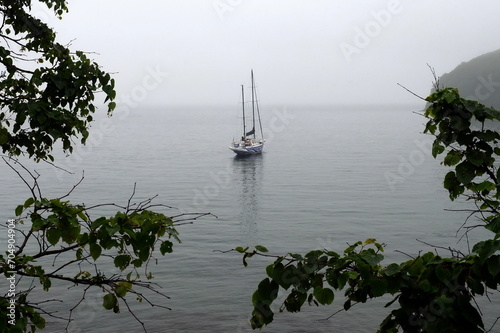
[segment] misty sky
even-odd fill
[[[396,84],[402,84],[418,94],[427,96],[432,82],[432,75],[427,65],[431,65],[439,75],[449,72],[461,62],[500,48],[499,29],[500,2],[496,0],[477,1],[465,0],[382,0],[144,0],[140,1],[122,0],[69,0],[69,11],[60,22],[39,7],[33,10],[59,32],[59,42],[67,43],[73,40],[73,48],[97,53],[90,56],[115,75],[119,100],[130,106],[156,104],[170,105],[187,104],[234,104],[239,102],[240,84],[249,84],[250,69],[254,69],[261,103],[286,105],[301,104],[390,103],[412,103],[418,100]]]

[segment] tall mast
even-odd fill
[[[241,85],[242,91],[242,102],[243,120],[243,140],[247,139],[246,138],[246,129],[245,108],[244,90],[244,85]]]
[[[260,115],[260,111],[258,101],[257,92],[255,89],[255,93],[256,107],[259,123],[260,131],[262,140],[263,138],[264,140],[263,130]]]
[[[255,88],[254,83],[253,68],[251,71],[251,75],[252,93],[252,116],[253,134],[255,140]]]

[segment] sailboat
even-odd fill
[[[247,120],[245,111],[245,103],[244,86],[241,85],[243,122],[243,134],[239,140],[234,140],[228,148],[238,155],[248,155],[261,154],[263,150],[265,139],[264,141],[260,115],[260,111],[258,105],[254,80],[253,70],[251,70],[251,103],[252,107],[251,118],[251,130],[247,131]],[[260,137],[256,135],[256,119],[258,121]]]

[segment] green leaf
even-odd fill
[[[120,230],[120,226],[118,225],[106,225],[105,229],[109,236],[112,236]]]
[[[61,234],[59,230],[55,228],[51,228],[46,231],[46,237],[49,243],[54,246],[55,245],[57,244],[61,236]]]
[[[455,280],[459,279],[461,274],[465,272],[464,267],[460,264],[456,264],[458,265],[453,265],[453,269],[452,276],[451,278]]]
[[[90,244],[90,253],[94,261],[98,259],[101,254],[102,250],[101,246],[95,243],[91,243],[93,244]]]
[[[485,130],[485,131],[477,133],[477,137],[481,140],[489,142],[494,140],[497,139],[498,139],[499,133],[494,131],[489,130]]]
[[[437,141],[434,141],[432,148],[432,156],[435,158],[445,150],[445,147],[443,146],[436,140]]]
[[[132,261],[132,263],[134,266],[135,267],[141,267],[143,263],[143,261],[139,259],[136,259]]]
[[[41,329],[45,328],[46,322],[44,318],[39,314],[35,312],[35,313],[32,314],[31,320],[36,327],[36,328]],[[14,332],[14,330],[9,331],[12,332]],[[33,330],[32,330],[33,332],[35,331]]]
[[[267,248],[261,245],[256,245],[255,248],[258,251],[265,253],[269,252]]]
[[[376,242],[376,239],[374,238],[370,238],[366,240],[365,239],[365,244],[372,244]]]
[[[92,222],[91,227],[92,230],[96,230],[97,229],[102,225],[107,222],[107,219],[105,217],[101,217],[96,220]]]
[[[383,272],[386,276],[391,276],[396,274],[400,272],[401,270],[401,266],[395,263],[392,263],[386,267]]]
[[[117,299],[115,295],[111,293],[107,293],[103,298],[103,307],[108,310],[114,309],[116,307],[117,303]]]
[[[296,267],[294,266],[290,266],[284,267],[284,265],[280,263],[278,263],[274,265],[273,273],[272,271],[273,277],[272,277],[283,289],[288,290],[290,287],[298,278],[296,275]]]
[[[246,247],[244,248],[240,246],[238,247],[236,247],[235,250],[240,253],[245,253],[249,248],[250,247]]]
[[[453,166],[460,162],[460,161],[462,158],[462,153],[458,151],[454,150],[452,150],[448,152],[443,161],[443,164],[447,166]]]
[[[372,249],[364,251],[361,254],[361,258],[363,258],[369,265],[373,267],[378,265],[384,258],[384,256],[380,254],[375,253]]]
[[[24,206],[24,208],[27,208],[32,205],[35,201],[36,200],[32,197],[30,198],[29,198],[25,201]]]
[[[467,161],[464,161],[456,166],[456,174],[457,180],[466,185],[470,184],[473,179],[474,179],[476,175],[475,172],[475,168],[473,164]]]
[[[470,276],[467,280],[467,284],[473,294],[483,295],[485,291],[484,285],[483,285],[481,281],[478,281],[478,280],[471,277]]]
[[[379,297],[385,294],[387,290],[387,288],[388,282],[383,278],[376,277],[372,277],[370,280],[371,291],[372,297]]]
[[[90,238],[89,234],[85,232],[86,233],[80,234],[80,237],[78,241],[79,243],[84,245],[88,243]]]
[[[445,282],[450,281],[452,276],[452,272],[447,268],[449,267],[444,267],[444,265],[437,265],[435,272],[440,281]],[[444,264],[447,265],[447,263]]]
[[[474,184],[471,186],[471,190],[474,191],[482,191],[486,190],[491,191],[495,190],[496,186],[495,184],[489,181],[484,181],[478,184]]]
[[[459,97],[457,92],[456,89],[450,89],[448,90],[444,90],[443,97],[446,102],[450,104],[452,103]]]
[[[0,145],[2,145],[8,142],[9,140],[9,135],[8,131],[4,128],[0,128]]]
[[[169,241],[164,241],[161,243],[160,250],[161,254],[164,255],[167,253],[172,253],[173,251],[173,243]]]
[[[131,259],[130,255],[119,255],[115,257],[114,262],[115,266],[121,270],[123,271],[130,263]]]
[[[362,243],[363,242],[359,241],[355,243],[344,250],[344,253],[348,254],[353,252],[358,246],[362,245]]]
[[[83,248],[79,248],[76,252],[76,257],[79,261],[82,257],[83,253]]]
[[[88,221],[88,217],[85,214],[83,210],[81,211],[80,211],[76,214],[84,221]]]
[[[452,170],[445,175],[444,182],[444,188],[450,190],[460,185],[460,184],[454,172]]]
[[[302,292],[295,289],[287,296],[287,297],[284,303],[285,306],[288,312],[296,312],[300,311],[301,308],[307,298],[307,294],[306,292]]]
[[[418,286],[421,289],[426,293],[434,293],[438,291],[439,289],[431,283],[428,279],[426,279],[419,281]]]
[[[264,302],[268,305],[274,300],[275,300],[278,294],[279,286],[277,282],[268,278],[264,278],[259,284],[257,289],[252,296],[252,302],[254,306],[258,306],[259,304]]]
[[[471,323],[473,323],[473,325],[478,326],[482,328],[484,328],[483,320],[481,315],[476,308],[469,303],[464,303],[466,304],[462,304],[462,309],[458,312],[460,313]],[[481,329],[480,332],[485,332],[485,330]]]
[[[498,234],[500,233],[500,217],[496,217],[485,226],[486,229],[493,232],[493,233]]]
[[[334,299],[334,294],[332,290],[328,288],[316,287],[314,290],[313,294],[316,299],[320,304],[324,305],[328,305],[332,303]]]
[[[480,258],[483,262],[489,257],[495,253],[500,249],[500,241],[498,240],[489,240],[485,241],[482,241],[474,245],[472,251],[478,254]]]
[[[500,272],[500,256],[491,256],[486,262],[488,269],[489,273],[494,277],[497,277],[498,280],[498,275]]]
[[[328,282],[331,284],[337,284],[337,289],[343,289],[347,282],[348,281],[351,279],[356,279],[357,277],[358,276],[352,277],[354,276],[350,273],[355,273],[358,275],[360,274],[356,272],[347,271],[349,272],[344,272],[341,274],[337,276],[336,280],[332,278],[335,276],[331,275],[330,274],[331,281]]]
[[[475,166],[481,166],[484,162],[484,156],[485,154],[481,152],[476,150],[471,150],[473,151],[468,151],[466,155],[467,160],[473,164]]]
[[[116,286],[115,291],[116,295],[118,295],[120,297],[125,297],[128,290],[125,286],[121,285],[117,287]]]
[[[22,213],[24,209],[24,206],[22,205],[18,205],[15,210],[15,214],[16,216],[20,216]]]

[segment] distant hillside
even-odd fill
[[[500,49],[477,57],[467,62],[462,63],[449,73],[442,75],[439,80],[440,86],[458,88],[460,95],[464,98],[478,101],[484,105],[500,109]]]

